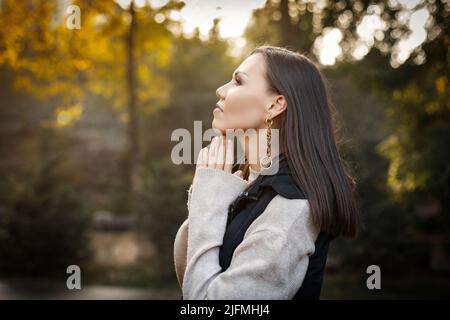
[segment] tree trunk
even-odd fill
[[[135,49],[136,34],[137,24],[134,3],[134,1],[131,1],[129,9],[130,19],[130,23],[128,35],[126,40],[127,60],[127,79],[128,101],[128,153],[127,157],[128,161],[127,175],[128,181],[129,195],[128,199],[130,212],[139,216],[138,203],[138,198],[141,188],[141,181],[139,173],[140,160],[138,111],[136,70]]]
[[[287,46],[292,45],[291,37],[292,27],[291,23],[291,19],[289,15],[289,0],[281,0],[280,5],[281,19],[279,27],[280,32],[280,36],[279,38],[281,42],[281,46]]]

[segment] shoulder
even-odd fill
[[[264,230],[279,234],[286,238],[287,240],[302,244],[307,247],[311,254],[314,250],[314,243],[320,231],[314,226],[312,218],[308,199],[290,199],[277,194],[267,206],[261,215],[255,219],[248,229],[245,236]]]

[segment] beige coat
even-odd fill
[[[319,232],[312,224],[308,202],[304,199],[288,199],[278,195],[271,201],[265,210],[250,226],[245,233],[244,238],[235,251],[229,268],[222,273],[219,263],[219,253],[226,227],[228,206],[251,182],[254,177],[246,181],[222,170],[210,168],[196,168],[193,182],[188,191],[188,216],[177,232],[174,243],[174,262],[176,274],[185,300],[210,299],[291,299],[302,284],[308,265],[308,256],[314,253],[314,244]]]

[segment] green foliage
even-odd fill
[[[36,177],[30,176],[28,182],[22,190],[13,195],[11,202],[0,209],[0,273],[36,276],[63,276],[68,265],[74,264],[81,265],[88,256],[88,245],[86,232],[89,225],[89,217],[84,210],[80,196],[65,176],[67,168],[61,159],[55,158],[43,163]],[[1,194],[5,193],[6,189],[1,189]]]
[[[245,36],[248,42],[247,50],[251,50],[253,47],[264,44],[268,44],[278,46],[285,46],[290,49],[297,50],[306,54],[312,51],[312,46],[317,35],[322,31],[316,24],[317,18],[320,17],[319,11],[316,10],[317,6],[314,2],[283,0],[280,1],[268,0],[263,8],[255,10],[251,21],[245,32]],[[317,14],[313,13],[315,11],[319,12]]]
[[[192,173],[188,172],[180,166],[174,165],[169,158],[163,158],[161,159],[152,161],[149,165],[144,175],[145,179],[145,193],[142,197],[141,202],[142,206],[141,210],[145,210],[146,218],[146,228],[149,238],[156,247],[158,258],[153,262],[153,266],[162,277],[169,277],[174,275],[174,269],[166,267],[173,264],[173,242],[177,231],[182,222],[187,218],[187,209],[186,205],[188,188],[193,178]]]

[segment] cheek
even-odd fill
[[[261,120],[264,116],[264,101],[260,95],[255,94],[256,90],[245,89],[241,87],[229,92],[228,93],[225,103],[225,111],[224,115],[226,119],[233,123],[233,126],[245,129],[259,127]]]

